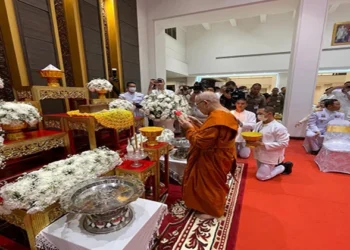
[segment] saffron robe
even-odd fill
[[[191,128],[186,131],[186,136],[191,145],[183,178],[183,199],[187,207],[191,208],[205,214],[217,217],[223,216],[227,197],[229,190],[227,183],[227,176],[236,160],[235,138],[237,134],[238,126],[238,122],[232,113],[221,110],[216,110],[211,112],[204,124],[200,127]]]

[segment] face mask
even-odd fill
[[[259,115],[257,116],[258,120],[263,121],[263,122],[267,120],[267,118],[263,115]]]
[[[129,91],[133,93],[136,92],[136,87],[131,87],[130,86]]]

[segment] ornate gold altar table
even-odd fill
[[[70,150],[68,134],[64,132],[51,131],[45,130],[37,130],[39,131],[27,132],[25,134],[25,139],[16,141],[5,141],[4,146],[0,148],[0,154],[3,156],[4,160],[14,159],[33,154],[49,150],[54,148],[61,147],[65,147],[68,153],[70,153]]]

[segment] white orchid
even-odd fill
[[[157,94],[151,93],[150,95],[146,96],[141,104],[144,107],[140,110],[150,119],[153,120],[158,119],[162,120],[173,119],[175,118],[174,111],[181,107],[180,103],[181,99],[177,96],[173,94],[169,94],[165,93],[161,94]]]
[[[116,99],[118,100],[115,100],[109,103],[109,108],[112,109],[119,109],[128,110],[133,112],[135,108],[135,106],[130,102],[126,100],[120,99]]]
[[[33,106],[29,104],[12,102],[0,102],[0,124],[6,124],[4,125],[14,124],[18,124],[22,122],[26,122],[29,126],[33,126],[37,124],[38,122],[42,120],[42,118],[40,115],[38,110]]]
[[[113,86],[108,80],[104,79],[102,79],[98,78],[98,79],[91,80],[87,85],[88,89],[92,92],[104,90],[108,90],[106,91],[111,92],[113,88]]]
[[[7,184],[0,188],[0,195],[3,199],[3,203],[0,207],[0,213],[9,213],[15,209],[25,209],[30,214],[45,210],[49,206],[59,200],[61,196],[65,191],[70,189],[80,182],[95,178],[115,168],[115,166],[121,163],[121,159],[117,153],[106,148],[97,148],[97,149],[86,151],[79,155],[75,155],[69,158],[51,163],[43,167],[39,170],[24,175],[15,182]]]

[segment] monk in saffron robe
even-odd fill
[[[229,190],[227,183],[227,177],[235,160],[236,153],[235,150],[235,139],[238,128],[238,122],[232,113],[221,105],[215,93],[209,92],[204,92],[196,97],[195,106],[204,114],[209,116],[203,124],[193,118],[186,119],[180,116],[179,122],[186,131],[186,136],[191,145],[183,178],[183,199],[187,207],[191,208],[200,213],[199,217],[203,219],[214,218],[218,218],[224,215],[226,200]]]

